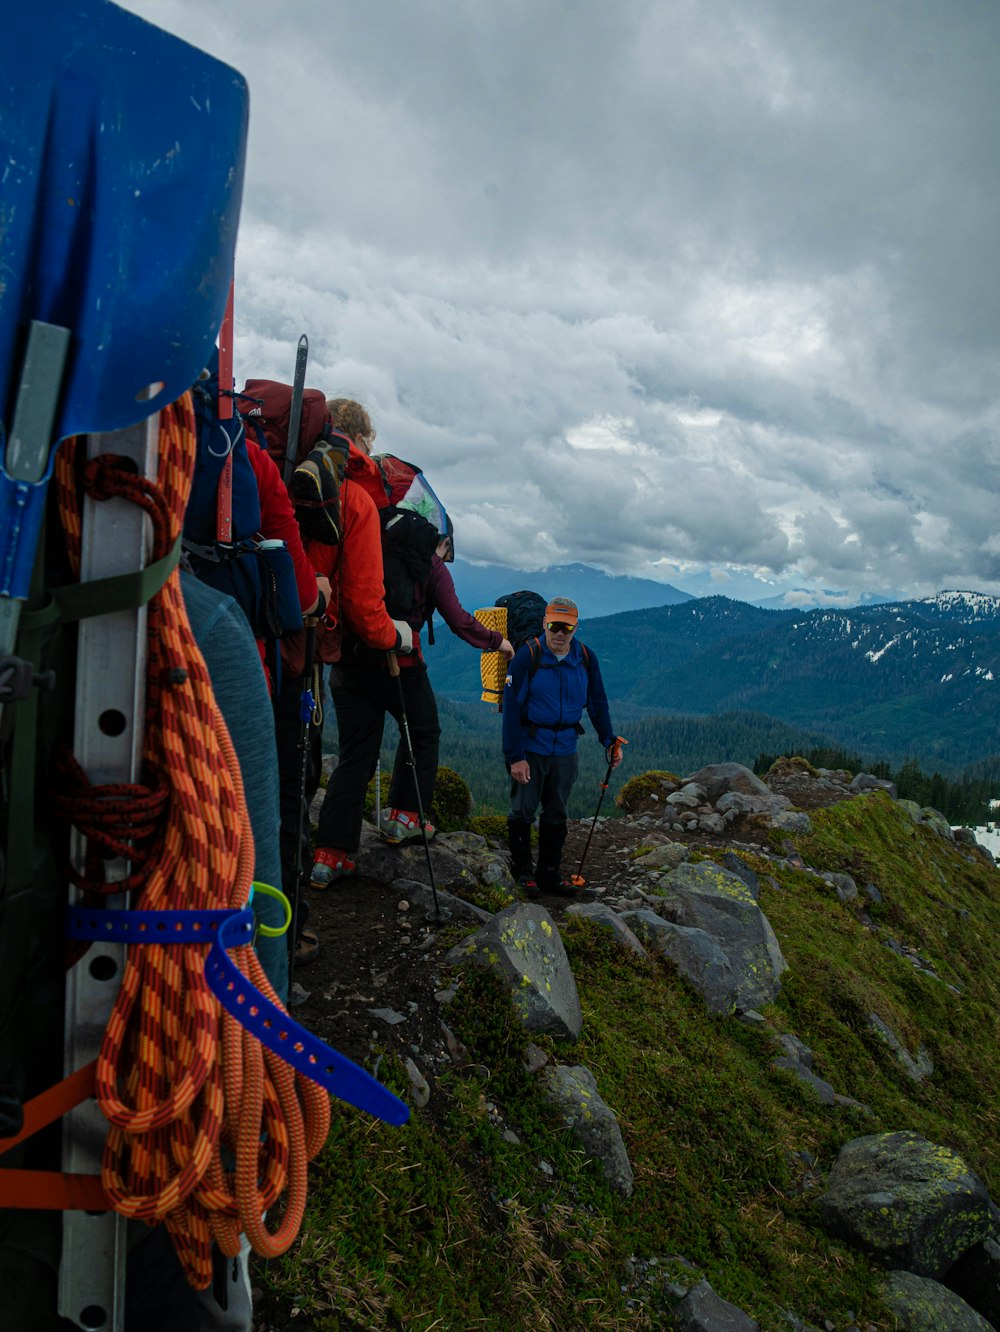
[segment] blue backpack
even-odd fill
[[[196,420],[197,446],[194,474],[183,529],[183,545],[196,577],[234,598],[244,610],[256,638],[271,641],[301,630],[303,623],[292,558],[284,541],[264,539],[261,532],[262,517],[256,476],[247,450],[259,446],[248,442],[243,418],[236,409],[229,420],[218,415],[218,351],[214,350],[208,367],[192,390]]]

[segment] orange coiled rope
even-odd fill
[[[219,1005],[204,977],[207,944],[130,946],[121,986],[98,1059],[96,1095],[110,1126],[104,1152],[102,1184],[112,1206],[127,1217],[166,1223],[192,1286],[205,1289],[211,1281],[211,1240],[230,1257],[239,1251],[241,1230],[256,1251],[271,1258],[285,1251],[298,1234],[305,1203],[307,1162],[319,1151],[329,1131],[329,1095],[268,1051]],[[155,787],[161,774],[170,794],[152,858],[131,906],[145,910],[245,908],[253,873],[253,843],[236,755],[213,696],[207,668],[192,636],[176,571],[149,604],[149,647],[144,765]],[[159,480],[153,485],[109,454],[92,460],[83,468],[83,488],[96,499],[121,495],[141,505],[152,520],[154,561],[169,552],[180,533],[193,470],[195,433],[189,394],[161,413]],[[73,509],[72,453],[68,453],[57,480],[70,550],[76,543],[80,522]],[[233,950],[232,960],[271,1002],[279,1003],[250,945]],[[262,1218],[286,1194],[281,1227],[272,1234]],[[137,805],[143,805],[143,788],[134,789]]]

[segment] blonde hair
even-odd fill
[[[327,399],[327,407],[330,414],[333,428],[347,435],[354,441],[364,446],[369,452],[376,435],[367,410],[359,403],[353,400],[344,398]]]

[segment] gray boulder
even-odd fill
[[[757,813],[773,814],[789,809],[792,801],[784,795],[771,792],[765,788],[765,794],[749,794],[736,791],[724,793],[715,803],[716,810],[724,814]]]
[[[914,1082],[921,1082],[933,1073],[934,1067],[931,1057],[922,1045],[918,1049],[916,1058],[911,1057],[890,1027],[877,1014],[871,1013],[868,1017],[868,1025],[882,1043],[890,1049],[908,1077]]]
[[[484,927],[449,951],[445,960],[452,965],[476,965],[492,969],[510,989],[513,1004],[528,1030],[576,1040],[582,1029],[582,1013],[575,980],[557,927],[548,912],[540,906],[519,903],[495,915]]]
[[[776,1057],[772,1062],[773,1067],[788,1071],[813,1092],[823,1105],[833,1105],[837,1103],[836,1093],[834,1087],[814,1073],[809,1066],[801,1062],[791,1055]]]
[[[898,792],[894,783],[877,777],[872,774],[862,772],[855,775],[848,788],[855,794],[878,790],[885,790],[893,799],[897,798]]]
[[[929,827],[939,835],[947,840],[954,841],[955,835],[949,822],[943,814],[931,807],[924,807],[921,811],[917,822]]]
[[[648,870],[671,870],[687,860],[689,853],[688,848],[683,844],[669,841],[654,848],[643,856],[637,858],[634,863]]]
[[[704,999],[707,1007],[714,1012],[729,1014],[735,1010],[738,990],[737,978],[726,954],[716,941],[702,929],[686,927],[667,921],[655,910],[645,908],[623,913],[622,918],[635,933],[675,967],[680,975],[687,980]]]
[[[720,797],[730,792],[759,797],[766,797],[772,794],[763,781],[749,769],[737,763],[722,763],[706,766],[687,778],[686,783],[694,783],[703,788],[710,803],[717,804]]]
[[[759,1332],[759,1324],[736,1306],[721,1298],[706,1281],[702,1279],[672,1310],[676,1327],[684,1332]]]
[[[897,1270],[889,1273],[883,1284],[882,1297],[889,1309],[896,1315],[901,1332],[994,1332],[993,1326],[952,1291],[937,1282],[903,1270]]]
[[[438,908],[445,919],[466,920],[484,924],[492,918],[492,913],[464,899],[453,895],[439,888],[436,895]],[[426,915],[433,915],[435,904],[434,895],[428,883],[419,883],[413,880],[401,879],[393,882],[392,888],[405,896],[416,910]]]
[[[820,877],[833,888],[841,902],[851,901],[857,898],[858,894],[857,884],[851,876],[828,871],[823,871]]]
[[[827,1191],[816,1201],[825,1229],[871,1254],[876,1260],[889,1267],[901,1267],[920,1276],[942,1277],[967,1249],[986,1238],[990,1230],[989,1198],[985,1186],[956,1154],[910,1131],[869,1135],[844,1145],[829,1176]]]
[[[774,999],[780,989],[780,976],[788,968],[772,928],[743,879],[710,861],[682,865],[661,880],[657,888],[665,897],[657,909],[664,918],[689,928],[704,930],[722,949],[737,978],[736,1005],[737,1009],[758,1008]]]
[[[359,874],[388,884],[400,878],[428,884],[430,880],[427,865],[427,858],[422,841],[393,846],[384,841],[373,825],[366,823],[362,827],[361,845],[355,858]],[[436,887],[451,891],[475,888],[478,880],[466,860],[448,849],[444,842],[435,838],[429,843]]]
[[[633,1193],[634,1176],[616,1117],[601,1097],[593,1074],[584,1066],[555,1065],[545,1068],[540,1076],[546,1097],[589,1154],[599,1162],[610,1187],[628,1197]]]
[[[646,957],[646,951],[641,942],[620,915],[609,907],[601,903],[575,903],[567,908],[566,915],[590,920],[610,930],[624,947],[642,957]]]
[[[728,850],[721,860],[722,866],[742,880],[746,884],[755,902],[759,899],[760,883],[759,878],[755,871],[737,854]]]
[[[785,831],[795,834],[809,834],[812,830],[812,824],[808,814],[800,811],[785,810],[772,815],[771,820],[772,827],[780,831]]]

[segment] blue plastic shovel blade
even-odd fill
[[[119,429],[143,419],[187,390],[206,362],[222,319],[231,278],[242,187],[248,111],[247,84],[235,70],[105,0],[33,0],[6,13],[0,73],[0,415],[9,430],[28,323],[32,319],[66,327],[73,334],[54,437]]]

